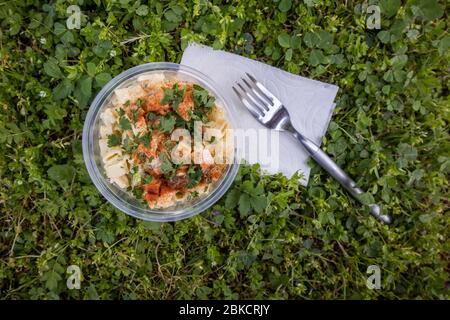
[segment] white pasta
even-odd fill
[[[210,164],[215,164],[214,159],[211,153],[208,149],[203,149],[203,163]]]
[[[128,101],[136,100],[138,98],[144,95],[146,93],[145,92],[142,87],[138,86],[131,86],[131,87],[116,89],[114,92],[114,103],[120,106],[124,104]]]
[[[108,108],[104,110],[104,112],[100,115],[102,122],[103,120],[104,125],[109,126],[110,126],[115,123],[117,119],[117,115],[115,111],[111,108]]]
[[[137,79],[138,82],[145,88],[153,84],[160,83],[158,82],[162,82],[166,79],[165,78],[164,74],[160,73],[154,73],[152,74],[140,75]]]
[[[119,160],[121,161],[114,162],[111,164],[106,164],[105,169],[106,173],[109,178],[114,178],[122,176],[127,174],[128,170],[126,160]]]
[[[119,159],[121,159],[122,153],[122,149],[119,147],[112,147],[107,149],[102,158],[104,163],[106,164],[109,163],[116,161]]]
[[[107,138],[107,136],[113,133],[113,127],[110,125],[102,125],[100,128],[100,137],[103,138]]]
[[[107,139],[106,138],[104,139],[99,139],[99,143],[100,153],[101,157],[103,158],[103,157],[107,151],[108,149],[107,143]]]
[[[158,199],[158,206],[164,208],[164,207],[168,207],[172,205],[176,202],[175,197],[176,192],[174,190],[173,192],[169,192],[165,194],[160,196]]]
[[[121,188],[123,189],[127,188],[130,184],[129,185],[129,180],[127,176],[128,175],[122,175],[122,176],[111,178],[111,182],[115,183],[116,184]]]

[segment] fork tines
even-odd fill
[[[275,101],[277,101],[276,97],[267,89],[251,75],[249,73],[245,73],[249,80],[241,78],[243,84],[237,82],[236,84],[239,89],[234,86],[232,88],[239,98],[247,108],[255,117],[259,118],[263,117],[269,109],[273,106]]]

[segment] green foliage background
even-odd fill
[[[359,1],[306,0],[184,1],[58,1],[24,1],[4,1],[0,6],[0,211],[0,297],[6,299],[35,298],[41,299],[76,298],[170,299],[177,298],[340,298],[448,298],[449,264],[449,181],[450,159],[449,122],[449,34],[446,1],[426,0],[369,2],[381,6],[381,30],[371,30],[366,27],[366,5]],[[89,179],[82,159],[81,130],[90,100],[108,80],[129,67],[151,61],[179,61],[183,50],[190,40],[247,56],[304,76],[340,85],[336,109],[323,146],[367,192],[367,200],[375,199],[396,220],[390,227],[379,224],[331,178],[314,164],[308,189],[281,176],[262,176],[257,167],[244,166],[229,193],[208,211],[185,221],[161,224],[138,221],[116,210],[101,197]],[[80,290],[68,290],[66,268],[73,264],[81,266],[83,277]],[[382,272],[382,290],[366,289],[368,265],[380,265]],[[66,30],[67,9],[70,4],[78,4],[82,13],[81,29]]]

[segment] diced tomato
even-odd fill
[[[148,157],[152,157],[156,159],[158,151],[159,150],[163,147],[164,138],[165,140],[164,134],[156,130],[153,130],[151,137],[150,145],[151,146],[147,147],[143,144],[139,144],[137,151],[144,154]]]
[[[127,118],[133,119],[133,111],[137,109],[138,108],[136,104],[137,99],[136,101],[129,105],[128,108],[125,108],[126,112],[126,115],[129,117]],[[138,111],[138,117],[146,116],[145,115],[146,111],[142,108],[139,108]],[[141,98],[139,98],[143,100],[145,99]]]
[[[136,128],[140,130],[141,130],[145,129],[147,124],[146,123],[145,117],[142,115],[140,115],[137,120],[136,124]]]
[[[143,186],[144,190],[147,194],[150,194],[159,195],[161,186],[161,181],[156,179],[153,179],[151,183],[146,184]]]
[[[151,148],[146,147],[144,144],[139,144],[138,148],[137,149],[138,153],[144,154],[148,157],[155,157],[156,155],[156,150],[154,150]]]
[[[211,165],[206,163],[201,163],[200,166],[203,173],[204,173],[208,172]]]
[[[139,158],[139,152],[135,152],[132,157],[133,157],[133,160],[134,162],[139,164],[141,162]]]
[[[147,96],[145,100],[144,109],[145,107],[146,112],[153,112],[164,115],[170,111],[172,107],[168,104],[164,105],[161,105],[161,100],[162,100],[164,96],[164,92],[162,88],[157,88],[159,89],[152,90]]]
[[[209,172],[209,176],[214,180],[218,180],[222,175],[222,168],[219,166],[212,166],[212,167]]]
[[[211,165],[203,163],[200,165],[204,175],[214,180],[218,180],[222,175],[223,171],[223,166],[219,165]]]
[[[160,195],[162,196],[173,191],[173,188],[170,187],[166,185],[162,185],[160,191]]]
[[[156,151],[157,150],[161,147],[165,139],[164,134],[156,130],[153,130],[152,134],[152,138],[150,144],[151,149]]]
[[[147,193],[144,197],[144,199],[148,202],[153,202],[157,201],[157,200],[159,196],[155,194],[153,194]]]
[[[193,93],[192,86],[188,85],[186,87],[186,91],[182,102],[181,102],[177,108],[176,112],[186,121],[190,121],[190,116],[189,111],[194,109]]]

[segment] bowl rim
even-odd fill
[[[144,210],[126,201],[116,193],[112,191],[110,187],[111,183],[102,177],[100,170],[102,169],[97,166],[94,158],[93,147],[95,142],[94,135],[94,125],[104,104],[105,101],[116,88],[128,80],[140,74],[155,71],[181,71],[195,79],[205,83],[208,87],[207,89],[213,93],[222,103],[232,128],[236,128],[236,123],[231,112],[230,101],[221,93],[219,88],[211,78],[199,71],[191,67],[175,63],[167,62],[152,62],[135,66],[124,71],[112,79],[100,90],[91,103],[83,127],[82,142],[83,158],[90,177],[96,187],[106,200],[119,210],[127,214],[136,218],[148,221],[163,222],[175,221],[185,219],[191,217],[204,211],[217,202],[229,188],[235,179],[239,168],[239,164],[237,160],[238,153],[235,145],[234,158],[233,163],[228,165],[229,166],[225,175],[217,185],[212,192],[210,192],[202,199],[190,207],[174,210],[156,210],[148,208]]]

